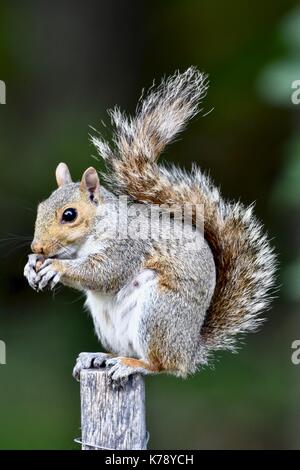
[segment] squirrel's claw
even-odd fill
[[[41,292],[44,288],[49,287],[53,289],[60,280],[61,274],[54,270],[52,266],[52,259],[47,259],[43,264],[42,266],[36,275],[36,279],[35,281],[37,285],[37,289]]]
[[[24,268],[24,275],[27,279],[30,286],[35,290],[37,290],[37,279],[36,264],[39,258],[39,255],[34,254],[30,254],[28,257],[28,261]]]

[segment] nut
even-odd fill
[[[40,269],[45,260],[44,256],[43,258],[42,256],[41,259],[40,257],[36,263],[35,267],[35,271],[38,272]]]

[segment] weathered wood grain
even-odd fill
[[[89,450],[105,449],[124,450],[146,449],[145,397],[145,389],[143,376],[137,375],[132,376],[124,388],[114,390],[111,385],[105,369],[101,370],[90,369],[88,370],[82,370],[80,380],[81,406],[82,450]]]

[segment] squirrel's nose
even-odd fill
[[[31,245],[31,249],[33,253],[38,254],[44,254],[44,249],[42,244],[38,242],[33,241]]]

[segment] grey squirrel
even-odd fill
[[[114,127],[113,144],[109,144],[97,136],[91,138],[101,157],[105,160],[107,170],[103,178],[108,189],[100,184],[97,172],[92,166],[84,172],[80,182],[73,182],[67,165],[61,162],[56,169],[57,188],[38,208],[32,252],[23,272],[35,290],[52,289],[58,282],[82,291],[86,294],[86,303],[92,315],[97,336],[108,353],[80,353],[74,369],[74,376],[79,379],[81,369],[106,366],[112,382],[116,387],[125,383],[130,375],[136,373],[150,374],[164,372],[185,377],[209,362],[215,350],[234,350],[237,334],[255,330],[262,320],[258,314],[270,304],[276,263],[275,256],[261,225],[252,214],[253,207],[225,201],[207,176],[195,164],[189,173],[174,167],[167,168],[157,164],[158,156],[198,111],[198,106],[207,89],[207,78],[195,68],[191,67],[182,74],[178,72],[151,89],[139,103],[135,117],[129,118],[116,108],[110,112]],[[159,207],[159,215],[154,223],[156,237],[132,237],[108,236],[116,218],[122,227],[119,198],[127,195],[130,207],[137,205],[144,213],[144,222],[149,219],[152,208]],[[190,218],[195,245],[191,246],[187,237],[182,236],[183,218],[169,208],[173,206],[180,207],[191,205]],[[168,214],[170,223],[167,238],[162,220],[164,214]],[[205,232],[197,229],[198,219],[203,221]],[[197,205],[202,207],[202,219],[195,209]]]

